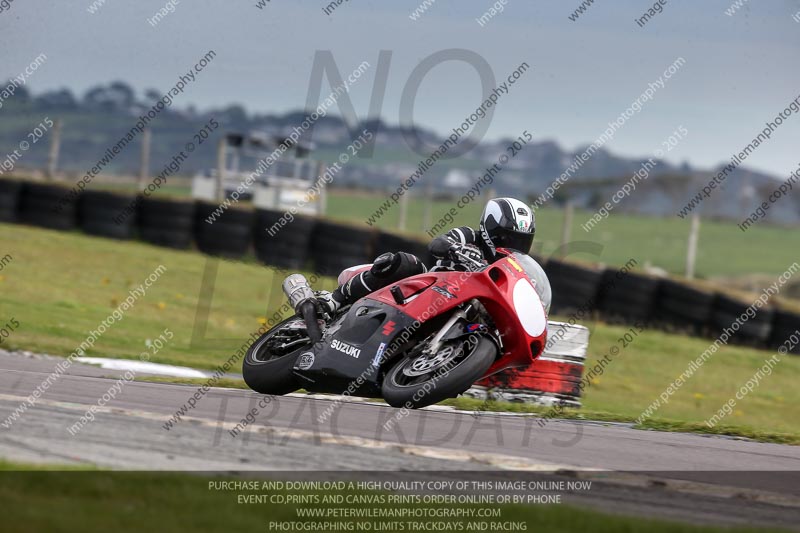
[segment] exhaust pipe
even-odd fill
[[[292,274],[285,279],[282,285],[282,289],[287,297],[290,304],[298,315],[303,318],[307,328],[307,332],[310,339],[315,345],[322,337],[322,333],[317,320],[317,305],[314,293],[305,277],[300,274]]]

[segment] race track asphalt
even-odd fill
[[[485,476],[508,479],[520,471],[537,472],[544,477],[593,480],[593,490],[565,495],[566,502],[616,512],[658,516],[698,523],[759,524],[800,530],[800,448],[717,436],[637,430],[626,424],[560,420],[545,421],[533,416],[463,412],[435,407],[420,411],[401,411],[378,403],[313,395],[270,398],[245,390],[213,389],[168,430],[164,425],[195,392],[198,386],[135,381],[122,383],[118,393],[73,435],[68,430],[117,383],[118,372],[75,363],[29,408],[7,427],[0,427],[0,458],[27,463],[90,464],[112,469],[137,470],[330,472],[335,471],[416,471],[422,476],[445,476],[444,471],[483,471]],[[60,359],[0,355],[0,421],[8,425],[8,417],[51,373]],[[256,422],[234,437],[230,431],[255,407]]]

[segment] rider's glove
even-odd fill
[[[315,295],[317,303],[318,303],[322,311],[330,317],[335,316],[336,312],[340,307],[340,303],[334,299],[331,292],[327,291],[316,291]]]
[[[452,245],[448,251],[448,258],[457,263],[465,263],[465,257],[474,261],[483,263],[484,261],[483,255],[477,246],[470,244],[465,244],[457,243]]]

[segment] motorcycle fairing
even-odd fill
[[[381,364],[375,364],[387,350],[392,349],[387,362],[403,351],[402,343],[409,338],[408,330],[418,339],[437,329],[456,308],[477,298],[487,310],[500,335],[501,355],[486,373],[486,377],[508,368],[529,366],[543,351],[547,336],[544,306],[523,267],[512,257],[506,257],[477,272],[446,271],[425,273],[410,277],[372,293],[356,302],[339,320],[333,323],[319,343],[299,356],[293,371],[304,388],[312,392],[348,393],[369,397],[381,397]]]
[[[380,361],[390,348],[396,353],[404,338],[401,333],[412,327],[414,320],[393,305],[364,298],[354,304],[338,322],[334,322],[322,339],[310,351],[300,355],[293,370],[303,388],[314,392],[341,393],[349,389],[351,394],[368,397],[380,397]]]
[[[529,366],[543,351],[547,335],[546,327],[547,319],[543,305],[525,271],[513,257],[504,257],[479,272],[456,272],[450,271],[422,274],[408,278],[393,285],[374,292],[361,301],[372,299],[400,309],[405,314],[415,320],[423,322],[433,316],[447,315],[450,311],[474,298],[483,304],[491,316],[500,334],[503,346],[503,353],[487,372],[486,377],[508,368]],[[402,304],[396,304],[390,290],[394,286],[399,286],[403,293],[413,291],[404,286],[412,282],[416,288],[416,278],[436,276],[435,284]]]

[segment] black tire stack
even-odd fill
[[[103,191],[87,191],[73,196],[71,188],[55,184],[1,179],[0,184],[0,222],[19,222],[60,230],[72,230],[78,225],[88,234],[120,239],[140,238],[153,244],[181,249],[190,248],[194,242],[205,253],[237,258],[245,255],[253,243],[259,261],[269,265],[291,269],[313,270],[322,275],[336,276],[343,270],[355,265],[369,263],[382,253],[404,251],[415,254],[429,267],[434,264],[426,243],[410,237],[300,216],[289,217],[283,211],[227,209],[211,224],[206,221],[218,208],[217,204],[131,196]],[[654,324],[666,330],[715,337],[731,326],[752,305],[752,300],[742,300],[675,279],[657,279],[632,271],[620,276],[616,270],[604,270],[553,259],[544,265],[553,289],[552,313],[567,314],[580,310],[585,313],[597,311],[604,320],[633,323],[640,320]],[[800,313],[768,306],[758,310],[755,316],[743,321],[729,342],[779,349],[791,335],[800,336]],[[136,212],[126,217],[125,209],[136,205]],[[532,377],[549,379],[553,376],[539,375]],[[800,354],[800,344],[791,351]]]
[[[713,335],[719,335],[727,328],[734,330],[731,326],[741,315],[745,316],[737,332],[733,334],[732,338],[735,343],[751,345],[766,345],[770,338],[774,309],[766,307],[757,310],[754,317],[750,318],[744,312],[753,304],[722,294],[717,294],[712,309],[710,320]]]
[[[208,222],[209,217],[219,208],[219,204],[197,202],[195,213],[195,241],[199,250],[210,255],[232,258],[240,258],[248,252],[253,238],[253,225],[254,215],[252,210],[228,208],[211,223]]]
[[[670,279],[665,279],[661,282],[656,311],[656,319],[663,329],[686,332],[695,335],[702,335],[706,333],[710,319],[714,302],[714,294],[712,293],[682,282]]]
[[[603,271],[580,266],[555,259],[550,259],[545,266],[545,271],[551,284],[553,297],[551,312],[561,314],[576,311],[580,309],[589,310],[596,308],[599,288],[602,280]]]
[[[615,269],[608,269],[604,272],[598,297],[598,308],[605,320],[627,323],[638,322],[646,324],[650,322],[657,299],[659,286],[659,280],[645,275],[632,272],[623,273]]]
[[[73,230],[77,224],[77,212],[78,196],[72,196],[70,189],[56,185],[40,183],[26,182],[23,186],[21,191],[18,215],[18,220],[23,223],[58,230]]]
[[[188,249],[192,244],[194,234],[193,230],[194,220],[195,204],[193,203],[162,199],[144,198],[139,205],[138,213],[140,234],[143,240],[152,244],[179,249]]]
[[[4,179],[0,181],[0,222],[17,222],[17,214],[22,187],[22,183],[18,181]]]
[[[772,328],[770,342],[770,346],[774,348],[780,348],[790,337],[794,336],[792,343],[798,338],[800,327],[800,313],[780,309],[775,311],[773,318]],[[789,352],[795,354],[800,354],[800,343],[795,343]]]
[[[101,191],[85,191],[82,195],[79,204],[78,218],[81,229],[88,234],[117,239],[129,239],[135,237],[136,231],[136,216],[135,212],[126,216],[124,211],[135,203],[136,197]]]
[[[370,263],[374,258],[374,232],[363,229],[325,221],[317,221],[311,241],[311,258],[313,262],[315,271],[323,275],[337,276],[343,270],[355,265]]]
[[[428,250],[427,244],[420,241],[389,233],[381,232],[376,235],[373,255],[373,259],[381,254],[389,252],[399,252],[401,251],[413,254],[425,264],[430,269],[433,265],[435,260]]]
[[[265,264],[290,269],[303,269],[307,266],[312,235],[316,223],[315,219],[294,214],[292,221],[283,211],[257,210],[255,214],[254,243],[257,258]],[[282,226],[280,221],[286,222]]]

